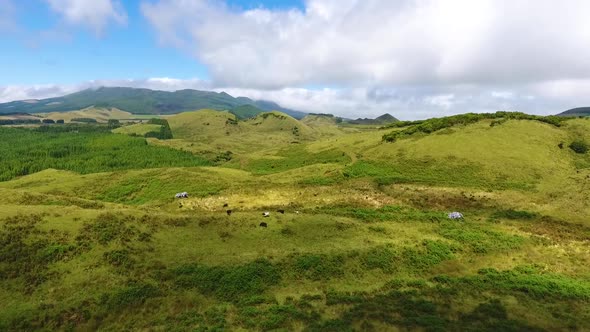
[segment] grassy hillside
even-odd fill
[[[156,124],[142,123],[136,123],[138,124],[133,124],[114,129],[112,133],[122,134],[142,136],[150,132],[159,131],[161,126]]]
[[[323,118],[308,118],[300,122],[281,113],[267,113],[247,121],[236,121],[234,114],[201,110],[167,118],[176,139],[145,144],[143,139],[103,132],[49,133],[0,128],[8,140],[19,135],[21,144],[3,144],[1,156],[54,168],[0,182],[0,330],[133,330],[458,331],[585,331],[590,329],[590,251],[589,196],[590,154],[577,153],[567,146],[574,141],[590,142],[590,120],[566,119],[558,126],[535,120],[479,120],[432,131],[400,135],[394,142],[383,141],[383,136],[409,127],[346,131]],[[143,144],[124,167],[91,162],[90,172],[73,167],[52,167],[55,159],[68,166],[92,156],[119,161],[137,141]],[[215,167],[189,163],[201,159],[185,151],[231,147],[234,155]],[[58,151],[58,147],[77,146],[69,156],[50,159],[41,151]],[[459,221],[447,218],[450,211],[461,211],[466,218]],[[293,125],[299,126],[302,136],[294,143]],[[322,122],[334,130],[334,135],[322,134]],[[188,191],[188,199],[174,199],[174,193]]]
[[[131,119],[135,117],[131,113],[122,111],[118,109],[114,108],[102,108],[91,107],[83,109],[77,111],[44,113],[36,114],[44,118],[55,120],[63,120],[66,122],[71,122],[76,119],[94,119],[98,122],[105,123],[110,119]]]

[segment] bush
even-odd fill
[[[380,269],[386,272],[391,272],[393,269],[393,264],[398,256],[396,252],[389,248],[385,247],[376,247],[378,248],[373,248],[363,255],[362,259],[362,263],[365,268],[370,269]]]
[[[569,147],[570,149],[579,154],[583,154],[587,152],[589,148],[588,149],[588,144],[585,143],[585,142],[578,140],[573,142],[569,145]]]
[[[136,282],[131,282],[126,287],[119,290],[112,294],[103,297],[102,302],[112,309],[118,309],[123,307],[135,305],[144,303],[146,299],[159,296],[161,291],[154,285]]]
[[[508,210],[504,210],[498,211],[491,215],[491,218],[498,219],[496,218],[513,219],[534,219],[540,216],[536,213],[532,212],[515,210],[511,209],[506,209]]]

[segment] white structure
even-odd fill
[[[463,215],[459,212],[452,212],[448,214],[448,218],[451,219],[463,219]]]

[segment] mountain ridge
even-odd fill
[[[565,111],[561,113],[557,114],[557,116],[590,116],[590,107],[577,107]]]
[[[281,111],[299,119],[304,117],[307,113],[285,108],[274,102],[265,100],[255,100],[245,97],[234,97],[224,91],[218,92],[188,89],[178,90],[173,92],[140,88],[114,87],[101,87],[94,89],[87,89],[59,97],[42,99],[14,101],[0,104],[0,114],[20,112],[25,113],[41,113],[74,111],[90,107],[105,108],[117,108],[135,114],[173,114],[200,109],[230,110],[246,105],[258,108],[262,111]],[[238,117],[249,117],[238,113]],[[250,114],[253,109],[249,109]]]

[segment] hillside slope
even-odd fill
[[[548,123],[535,120],[487,119],[399,137],[388,143],[382,136],[411,127],[381,129],[367,128],[335,136],[315,135],[325,118],[294,119],[281,112],[265,113],[243,122],[230,113],[208,110],[166,116],[178,139],[151,142],[186,151],[152,146],[142,138],[113,134],[104,126],[44,126],[32,129],[0,127],[3,179],[0,189],[0,331],[67,330],[268,331],[590,331],[590,221],[590,153],[574,153],[568,146],[573,140],[590,142],[590,120],[568,119]],[[212,164],[187,151],[231,147],[234,154],[227,153]],[[448,212],[459,211],[465,216],[459,220],[448,219]],[[295,137],[292,127],[296,125],[300,133],[308,138]],[[178,192],[188,192],[188,198],[174,198]]]

